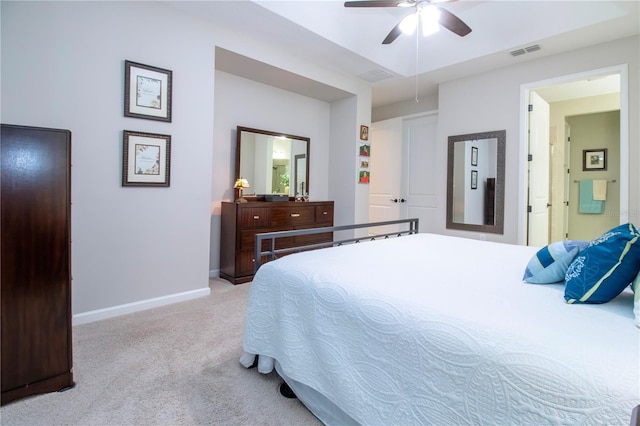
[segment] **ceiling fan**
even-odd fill
[[[359,1],[345,1],[344,7],[397,7],[408,8],[413,7],[415,11],[400,21],[383,40],[382,44],[390,44],[402,33],[412,34],[420,23],[424,36],[439,30],[439,25],[462,37],[465,36],[471,32],[471,28],[454,14],[435,4],[454,0],[363,0]]]

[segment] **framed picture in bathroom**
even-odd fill
[[[583,171],[595,171],[597,170],[602,171],[607,170],[607,149],[588,149],[583,151]]]

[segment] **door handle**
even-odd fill
[[[401,203],[405,203],[407,200],[402,198],[399,200]]]
[[[393,202],[396,203],[399,201],[396,197],[395,199],[391,199],[389,200]]]
[[[547,207],[551,207],[553,205],[551,203],[547,203],[546,205]]]

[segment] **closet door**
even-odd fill
[[[443,209],[438,204],[438,191],[437,172],[441,169],[436,162],[437,154],[436,133],[438,116],[433,114],[409,118],[396,118],[373,123],[370,134],[372,147],[370,162],[371,173],[369,219],[373,222],[413,218],[420,218],[419,228],[421,232],[438,232],[438,214]],[[400,227],[384,230],[390,233]]]
[[[372,146],[372,150],[369,162],[372,177],[369,186],[369,222],[375,222],[391,221],[407,218],[405,201],[403,201],[406,196],[402,191],[402,176],[404,172],[402,161],[402,118],[396,118],[373,123],[370,130],[370,138]],[[375,230],[375,232],[398,232],[402,227],[398,225],[389,225],[384,228]]]
[[[440,213],[447,208],[438,204],[439,184],[437,180],[438,173],[445,172],[440,176],[446,176],[446,168],[436,162],[438,156],[436,140],[438,115],[433,114],[405,119],[403,123],[403,158],[402,193],[406,201],[406,218],[419,218],[419,228],[421,232],[438,232],[441,228],[438,223],[442,216]]]
[[[70,131],[2,125],[1,148],[1,287],[2,403],[31,394],[53,391],[72,386],[70,231]]]

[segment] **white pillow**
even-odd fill
[[[632,283],[631,286],[634,292],[634,307],[635,325],[640,328],[640,271]]]

